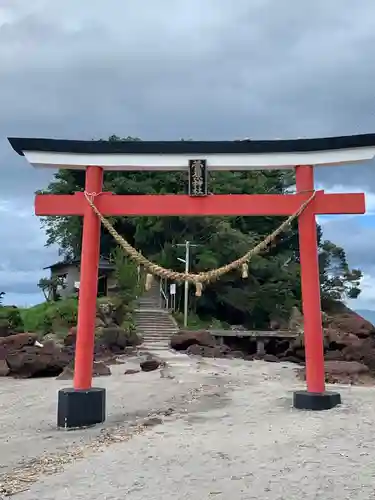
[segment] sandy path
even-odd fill
[[[206,360],[200,365],[181,358],[181,362],[173,365],[174,379],[160,379],[157,373],[134,375],[132,379],[114,375],[105,383],[120,387],[125,396],[111,403],[108,427],[117,423],[120,415],[120,399],[131,410],[127,417],[129,423],[139,413],[146,413],[172,403],[174,411],[158,425],[136,430],[133,437],[90,449],[82,458],[66,465],[61,473],[41,477],[29,490],[13,497],[20,500],[53,499],[122,499],[126,495],[129,500],[146,499],[241,499],[290,500],[330,499],[373,500],[375,487],[375,467],[373,463],[375,412],[375,389],[366,387],[340,388],[344,402],[341,407],[325,412],[311,413],[294,410],[291,406],[291,392],[302,385],[296,380],[292,365],[234,360]],[[81,440],[81,446],[97,438],[99,429],[78,433],[53,431],[54,418],[43,424],[40,439],[48,432],[51,437],[39,442],[40,450],[44,440],[48,451],[55,449],[60,439],[65,439],[64,446],[72,447],[72,440]],[[29,423],[26,441],[36,443],[32,429],[38,418],[34,415]],[[17,425],[19,433],[26,422],[23,418]],[[45,394],[39,402],[40,411],[47,398]],[[27,447],[19,435],[18,447]],[[118,429],[108,431],[121,434],[122,423]],[[20,453],[13,450],[13,462]],[[13,467],[9,461],[8,472]],[[4,449],[1,442],[1,458]]]

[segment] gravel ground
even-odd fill
[[[129,500],[146,499],[234,499],[291,500],[330,499],[371,500],[375,498],[375,467],[373,463],[375,406],[375,389],[367,387],[338,387],[344,399],[342,406],[326,412],[302,412],[291,408],[292,391],[301,387],[292,365],[234,360],[205,360],[198,362],[180,356],[172,359],[170,372],[175,378],[161,378],[158,372],[123,377],[119,371],[104,381],[111,391],[108,421],[105,428],[76,432],[53,431],[55,415],[51,418],[57,381],[7,381],[1,395],[1,436],[8,435],[8,441],[1,440],[1,460],[5,456],[8,477],[14,474],[14,465],[21,457],[33,451],[34,456],[44,452],[45,457],[59,450],[60,456],[65,458],[78,445],[79,452],[53,475],[39,473],[29,490],[15,495],[16,500],[121,499],[126,495]],[[155,416],[130,426],[131,422],[148,414]],[[30,407],[29,413],[24,411],[25,401]],[[39,422],[39,434],[34,433]]]

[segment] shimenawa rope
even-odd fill
[[[95,205],[93,200],[101,193],[89,193],[85,191],[84,195],[87,201],[103,225],[117,242],[130,257],[133,261],[147,269],[151,274],[179,282],[183,282],[187,281],[194,284],[196,288],[196,295],[200,296],[202,292],[202,287],[203,283],[209,283],[215,281],[225,274],[235,269],[242,268],[242,278],[248,277],[248,263],[252,258],[267,248],[276,238],[280,234],[286,230],[294,220],[298,218],[315,197],[316,193],[314,190],[311,195],[300,207],[295,213],[290,216],[277,228],[263,240],[241,257],[221,267],[204,272],[196,273],[188,273],[178,272],[165,268],[154,263],[149,260],[127,242],[115,229],[108,219],[103,216]],[[148,287],[150,286],[151,276],[148,280]]]

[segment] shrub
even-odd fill
[[[24,325],[22,317],[20,311],[17,307],[13,306],[0,306],[0,321],[3,328],[8,328],[10,332],[15,332],[20,333],[24,331]]]

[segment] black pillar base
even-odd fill
[[[318,411],[331,409],[341,404],[341,397],[339,393],[333,392],[316,393],[305,391],[295,391],[293,398],[293,406],[298,409]]]
[[[106,411],[106,392],[104,388],[92,388],[85,390],[78,390],[71,388],[66,388],[59,391],[58,396],[58,406],[57,423],[58,427],[66,429],[81,428],[91,426],[105,421]]]

